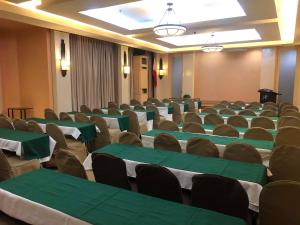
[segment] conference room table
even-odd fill
[[[49,161],[53,153],[56,142],[52,138],[45,134],[34,133],[32,132],[27,132],[15,130],[3,128],[0,128],[0,149],[6,150],[8,151],[15,152],[17,156],[21,158],[26,160],[37,159],[41,162]]]
[[[176,138],[179,142],[181,146],[183,152],[186,152],[187,141],[193,138],[204,138],[209,140],[214,143],[217,147],[219,151],[220,157],[222,157],[226,146],[231,143],[242,143],[251,145],[257,149],[262,158],[264,165],[269,166],[269,160],[271,156],[274,143],[273,141],[265,141],[261,140],[247,139],[235,137],[229,137],[221,136],[206,134],[199,134],[187,132],[174,131],[158,130],[152,130],[142,134],[142,142],[145,147],[153,148],[154,144],[153,146],[155,136],[161,133],[166,133]]]
[[[264,110],[250,110],[252,111],[257,115],[255,116],[259,116],[262,112]],[[241,111],[243,110],[232,110],[234,111],[236,115],[238,115],[240,111]],[[220,109],[216,109],[215,107],[215,109],[218,113],[222,110]]]
[[[79,139],[84,142],[88,142],[93,140],[95,139],[97,135],[97,131],[100,132],[98,128],[92,123],[86,123],[70,121],[56,120],[52,120],[37,118],[31,118],[27,120],[32,120],[38,123],[45,133],[46,133],[46,124],[52,123],[53,124],[57,125],[62,131],[64,135],[69,135],[78,140]]]
[[[139,225],[145,224],[150,225],[215,225],[219,224],[226,225],[247,225],[242,219],[203,209],[189,206],[141,194],[131,191],[67,175],[57,171],[44,169],[40,169],[0,183],[0,210],[13,217],[29,224],[58,225],[62,224],[67,225]]]
[[[167,120],[170,120],[171,122],[172,118],[173,108],[171,106],[167,106],[168,105],[164,106],[157,106],[157,108],[159,112],[160,116]],[[134,106],[132,105],[130,105],[130,109],[133,110],[134,108]],[[146,110],[146,106],[142,106],[145,108]]]
[[[97,116],[103,118],[106,122],[108,127],[112,129],[119,129],[120,131],[124,131],[128,130],[129,126],[129,117],[126,115],[116,115],[104,114],[86,113],[82,113],[85,115],[90,118],[92,116]],[[68,116],[69,114],[74,121],[75,118],[75,114],[80,112],[68,112]]]
[[[106,153],[123,159],[126,163],[127,175],[130,177],[136,177],[135,169],[136,165],[148,163],[149,164],[157,164],[168,168],[178,179],[182,188],[191,190],[192,186],[192,177],[196,174],[213,174],[236,179],[241,183],[248,195],[250,204],[249,203],[249,208],[255,211],[258,211],[259,201],[259,195],[262,189],[263,185],[265,185],[267,181],[267,170],[265,166],[257,164],[245,163],[237,161],[226,160],[221,158],[206,157],[185,153],[181,153],[150,148],[144,147],[138,147],[130,145],[118,144],[113,144],[97,150],[93,153]],[[84,162],[84,166],[86,170],[92,169],[91,155],[90,153]]]

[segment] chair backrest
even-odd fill
[[[220,104],[228,106],[230,105],[230,102],[226,101],[227,100],[222,100],[220,103]]]
[[[14,128],[12,124],[9,120],[4,117],[0,117],[0,128],[12,129],[13,131]]]
[[[249,139],[263,140],[270,141],[274,141],[273,135],[265,129],[263,128],[258,127],[254,127],[249,129],[245,132],[243,137]]]
[[[273,121],[270,118],[266,117],[256,117],[251,120],[251,127],[259,127],[267,129],[275,129],[275,125]]]
[[[153,110],[154,112],[153,128],[154,129],[158,129],[158,128],[160,121],[160,116],[159,111],[157,107],[153,105],[147,105],[146,108],[148,110]]]
[[[289,116],[298,117],[296,118],[300,119],[300,113],[296,111],[292,110],[286,110],[285,112],[281,113],[281,116]]]
[[[234,104],[240,106],[241,107],[245,107],[246,103],[245,105],[245,102],[241,101],[235,101]]]
[[[244,162],[253,163],[262,164],[262,159],[260,155],[256,149],[252,146],[247,144],[239,143],[232,143],[230,144],[226,145],[223,157],[224,159],[240,161]]]
[[[121,111],[120,113],[119,109],[113,108],[108,108],[108,114],[111,115],[121,115]]]
[[[127,174],[126,166],[125,162],[121,159],[117,157],[108,154],[102,153],[97,153],[92,155],[92,167],[96,182],[102,183],[129,190],[131,189],[128,179]]]
[[[215,144],[210,141],[210,140],[202,138],[193,138],[189,140],[188,140],[186,148],[187,153],[203,156],[212,157],[219,157],[219,153],[218,149]]]
[[[82,113],[76,113],[75,116],[75,121],[78,122],[86,123],[90,123],[90,119],[85,115]]]
[[[25,120],[19,119],[15,119],[14,118],[13,123],[15,130],[23,131],[27,132],[28,130],[28,126]]]
[[[5,155],[1,149],[0,150],[0,182],[2,182],[2,181],[10,179],[10,178],[14,177],[14,174],[11,166]]]
[[[235,115],[236,114],[232,109],[226,108],[225,109],[221,109],[219,112],[219,114],[230,115]]]
[[[166,99],[166,98],[161,101],[164,103],[170,103],[172,101],[170,99]]]
[[[67,121],[73,121],[72,117],[67,113],[65,112],[60,112],[59,116],[60,120]]]
[[[57,115],[54,111],[53,111],[48,110],[44,112],[44,115],[45,119],[52,120],[59,120],[58,116]]]
[[[249,109],[244,109],[246,110],[241,110],[238,114],[238,115],[251,116],[256,116],[255,112]]]
[[[175,102],[172,102],[168,105],[172,107],[173,107],[173,111],[172,118],[175,123],[179,124],[181,121],[181,115],[180,106],[179,104]]]
[[[192,179],[193,184],[191,193],[192,203],[193,206],[206,209],[216,211],[228,215],[241,218],[247,221],[248,215],[248,211],[249,203],[248,196],[245,190],[237,180],[230,178],[217,175],[207,174],[202,174],[200,175],[194,175]]]
[[[131,132],[135,133],[139,138],[141,134],[140,130],[140,126],[138,120],[137,114],[134,112],[130,110],[125,110],[123,113],[123,115],[127,115],[129,118],[129,127],[128,131]]]
[[[281,108],[281,113],[286,111],[289,110],[299,111],[298,107],[291,105],[286,105]]]
[[[94,143],[95,149],[104,147],[105,146],[111,144],[111,138],[107,124],[105,120],[105,119],[102,118],[98,116],[91,116],[90,119],[91,123],[92,121],[100,131],[100,133],[97,133],[97,137],[95,138]]]
[[[135,167],[136,173],[136,181],[138,192],[144,194],[176,202],[181,203],[183,202],[182,196],[182,192],[180,184],[178,180],[174,174],[166,168],[156,165],[140,164]]]
[[[155,101],[155,106],[160,107],[165,107],[166,106],[163,102],[157,101],[156,103]]]
[[[121,110],[130,110],[130,105],[123,103],[125,104],[121,104],[120,107]]]
[[[27,124],[28,128],[28,131],[31,132],[44,134],[44,131],[43,130],[36,121],[31,120],[27,122],[28,126]]]
[[[141,102],[135,99],[131,99],[133,100],[130,100],[130,105],[136,106],[134,105],[141,105]]]
[[[80,177],[78,178],[88,179],[84,168],[80,161],[76,156],[75,154],[67,150],[59,149],[55,155],[55,159],[58,170],[63,173],[73,176]]]
[[[184,122],[183,125],[182,131],[184,132],[199,133],[205,133],[205,131],[203,127],[200,127],[202,126],[198,123],[192,122]]]
[[[192,112],[192,113],[196,111],[195,105],[193,100],[189,99],[186,100],[186,101],[188,104],[188,108],[189,106],[188,111],[188,112]]]
[[[217,125],[213,131],[213,135],[225,136],[232,137],[239,137],[239,133],[237,129],[231,125],[225,124],[220,124],[222,125]]]
[[[227,105],[226,105],[219,103],[217,105],[216,103],[213,107],[213,108],[218,109],[223,109],[227,108]]]
[[[272,182],[264,186],[260,194],[259,205],[259,215],[260,225],[281,225],[285,224],[292,225],[300,225],[300,216],[299,212],[300,204],[300,183],[293,181],[275,181],[277,182]]]
[[[278,107],[277,106],[269,105],[265,105],[264,103],[263,110],[267,110],[278,111]]]
[[[54,112],[54,110],[50,108],[46,108],[45,107],[44,112],[49,111]]]
[[[101,109],[97,108],[94,108],[92,111],[92,113],[97,114],[104,114],[104,113]]]
[[[122,132],[119,137],[119,142],[120,144],[124,144],[131,145],[139,147],[143,147],[142,141],[138,138],[136,134],[131,132]]]
[[[46,123],[46,130],[47,134],[53,138],[56,142],[55,149],[66,149],[68,148],[66,140],[63,133],[57,125],[55,124],[48,123],[47,125]]]
[[[300,147],[288,145],[282,145],[280,146],[275,148],[272,152],[272,154],[269,163],[269,168],[272,174],[271,180],[273,181],[282,180],[289,180],[296,181],[300,182],[300,172],[299,174],[300,166]]]
[[[235,127],[243,127],[248,128],[248,121],[243,117],[239,115],[232,115],[234,116],[230,116],[227,120],[227,124],[231,125]]]
[[[85,105],[81,105],[80,108],[80,112],[85,113],[92,113],[91,109],[87,106]]]
[[[261,103],[257,102],[253,102],[249,103],[249,106],[252,106],[260,108],[261,107]]]
[[[242,107],[245,107],[240,105],[234,103],[234,104],[229,105],[229,108],[233,110],[242,110]]]
[[[143,106],[139,105],[135,105],[134,108],[134,110],[141,111],[145,111],[145,108]],[[129,109],[130,109],[130,108],[129,107]]]
[[[296,127],[300,128],[300,119],[296,118],[298,117],[288,116],[283,116],[279,118],[278,123],[278,128],[290,126]]]
[[[224,119],[220,116],[216,114],[209,114],[205,116],[204,119],[204,124],[208,124],[215,125],[224,124]]]
[[[114,102],[108,102],[108,108],[111,108],[118,109],[118,105]]]
[[[213,108],[205,108],[201,110],[202,113],[213,114],[218,114],[217,110]]]
[[[278,105],[276,103],[272,102],[265,102],[264,104],[264,108],[266,106],[270,106],[278,108]]]
[[[275,144],[276,146],[287,145],[292,145],[300,147],[300,128],[294,127],[281,127],[283,128],[279,128],[275,137]]]
[[[163,130],[175,131],[179,131],[178,125],[175,122],[167,120],[163,120],[165,121],[161,121],[159,124],[158,129]]]
[[[181,152],[181,147],[177,139],[174,137],[168,134],[163,133],[159,133],[161,134],[156,135],[154,139],[154,148],[160,149],[163,150],[173,151],[177,152]]]
[[[275,117],[278,116],[278,112],[273,110],[265,110],[261,112],[260,115],[261,116],[271,117]]]
[[[184,122],[191,122],[195,123],[202,124],[202,120],[201,119],[199,115],[198,117],[198,114],[194,112],[187,112],[184,117]]]

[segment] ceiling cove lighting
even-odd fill
[[[154,33],[159,36],[178,36],[184,34],[186,31],[186,27],[182,25],[181,24],[179,20],[178,21],[177,23],[172,21],[172,17],[173,17],[173,21],[176,17],[175,12],[173,8],[173,3],[167,3],[168,8],[166,10],[159,24],[153,28]]]
[[[202,46],[201,50],[208,53],[213,52],[220,52],[222,51],[224,47],[221,45],[217,45],[215,41],[215,37],[214,33],[212,33],[210,39],[209,41],[208,39],[208,43],[210,44],[205,44],[207,45]]]
[[[31,1],[27,1],[17,4],[20,6],[26,8],[36,8],[36,7],[41,5],[42,4],[41,0],[29,0]]]
[[[256,30],[257,29],[251,28],[253,29],[248,29],[236,30],[228,31],[214,32],[214,37],[212,41],[211,38],[211,33],[202,33],[189,35],[185,35],[173,37],[167,37],[159,38],[157,39],[173,45],[182,47],[183,46],[204,45],[212,44],[225,43],[232,43],[250,41],[261,40],[261,36],[260,35]]]

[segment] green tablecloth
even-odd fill
[[[43,169],[41,169],[0,183],[0,188],[17,195],[57,210],[86,222],[96,225],[161,225],[242,225],[246,223],[240,219],[215,212],[172,202],[152,197],[94,182],[63,174],[59,172]]]
[[[148,136],[153,136],[157,135],[161,133],[165,133],[169,134],[173,136],[178,140],[187,140],[198,137],[207,139],[211,141],[216,144],[223,145],[227,145],[233,142],[243,143],[252,145],[256,148],[271,150],[272,150],[274,143],[275,142],[269,141],[264,141],[260,140],[248,139],[232,137],[225,137],[213,135],[203,134],[198,134],[186,132],[167,131],[163,130],[152,130],[143,134],[143,135]]]
[[[97,152],[107,153],[115,156],[120,158],[135,161],[145,163],[157,164],[166,167],[200,173],[206,173],[219,175],[236,179],[246,181],[252,182],[263,185],[266,184],[267,179],[266,168],[265,166],[258,164],[245,163],[236,161],[226,160],[221,158],[205,157],[198,156],[186,153],[180,153],[149,148],[118,144],[112,144],[105,147],[96,151]]]
[[[34,133],[30,132],[26,132],[8,129],[2,128],[0,128],[0,138],[3,139],[20,142],[22,143],[23,152],[22,157],[27,160],[36,159],[41,159],[50,156],[49,136],[45,134]]]
[[[78,128],[81,133],[80,137],[82,140],[83,141],[91,141],[95,139],[97,135],[95,126],[92,122],[91,124],[78,122],[69,121],[55,120],[50,120],[38,118],[31,118],[27,120],[33,120],[37,122],[38,123],[46,124],[51,123],[58,125],[58,126],[71,127]]]

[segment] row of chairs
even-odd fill
[[[205,108],[200,112],[207,113],[215,114],[228,115],[234,115],[251,116],[257,116],[257,115],[253,110],[247,109],[242,110],[237,113],[233,110],[228,108],[226,108],[219,110],[219,114],[218,111],[214,108]],[[277,111],[269,110],[264,110],[258,115],[261,116],[272,117],[276,117],[278,116],[278,112]]]

